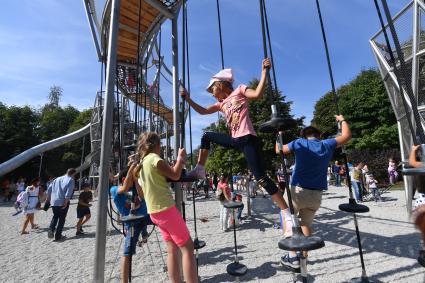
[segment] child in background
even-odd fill
[[[241,207],[237,209],[236,220],[235,224],[237,228],[240,225],[241,221],[241,216],[243,211],[243,207]],[[242,194],[241,194],[234,192],[231,194],[233,195],[232,200],[234,200],[236,202],[242,202]]]
[[[396,168],[397,167],[395,162],[393,158],[390,158],[389,161],[388,168],[389,180],[390,184],[395,184],[397,179],[398,174]]]
[[[178,248],[181,251],[184,277],[184,281],[189,283],[198,282],[194,256],[194,246],[186,224],[176,206],[166,179],[179,180],[185,162],[186,154],[185,149],[181,148],[179,149],[177,161],[173,167],[170,166],[159,156],[161,152],[161,145],[159,136],[155,133],[151,132],[146,132],[140,135],[138,142],[138,151],[141,161],[138,167],[139,171],[139,182],[142,187],[148,211],[152,222],[157,225],[167,246],[168,255],[167,262],[169,278],[171,282],[181,282],[180,275]]]
[[[236,88],[233,87],[234,78],[231,69],[225,69],[213,76],[206,90],[217,99],[216,103],[205,108],[193,101],[186,90],[181,91],[181,95],[195,111],[202,115],[211,114],[220,111],[224,113],[231,136],[223,133],[210,132],[206,132],[202,135],[197,165],[194,170],[187,174],[200,178],[205,178],[205,165],[208,155],[211,143],[215,143],[227,148],[233,148],[243,153],[251,170],[255,177],[260,187],[264,188],[271,196],[273,202],[275,202],[287,219],[286,224],[292,226],[290,211],[276,185],[266,174],[262,161],[258,138],[251,121],[249,114],[249,100],[259,99],[263,94],[266,83],[267,72],[271,65],[269,58],[262,61],[262,69],[260,81],[256,89],[250,89],[245,85],[240,85]]]
[[[83,192],[80,193],[78,201],[77,210],[77,215],[78,221],[76,225],[76,236],[83,235],[83,230],[82,228],[83,224],[87,223],[90,218],[91,218],[91,214],[90,207],[93,206],[89,203],[94,200],[93,199],[93,195],[90,189],[90,184],[86,183],[82,184]]]
[[[127,216],[131,214],[138,216],[144,216],[146,221],[141,219],[132,223],[124,223],[125,237],[123,248],[123,253],[121,259],[121,266],[120,270],[121,276],[121,282],[128,282],[130,271],[130,255],[134,255],[136,251],[136,246],[141,233],[143,237],[147,237],[147,229],[146,225],[151,224],[149,218],[147,211],[146,204],[143,198],[143,193],[141,188],[138,184],[136,174],[137,164],[131,155],[129,158],[128,169],[121,171],[116,179],[123,182],[119,185],[115,185],[110,188],[111,197],[115,205],[121,216]],[[136,194],[133,198],[133,188],[136,192]],[[131,234],[131,227],[133,227],[133,230]]]
[[[229,185],[228,184],[228,176],[224,174],[220,178],[220,180],[217,186],[217,193],[218,199],[220,203],[220,226],[222,231],[225,232],[229,230],[230,211],[231,210],[225,207],[224,206],[224,202],[227,201],[231,200],[231,190]]]
[[[366,179],[368,186],[368,187],[372,194],[374,198],[375,202],[382,202],[382,199],[379,192],[377,185],[378,181],[374,178],[373,174],[368,174]]]

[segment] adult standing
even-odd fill
[[[23,214],[25,217],[21,232],[21,235],[29,233],[26,230],[28,223],[30,223],[32,229],[36,229],[40,227],[38,225],[34,223],[34,215],[36,211],[40,206],[38,205],[40,204],[39,199],[39,190],[40,182],[39,178],[35,178],[35,179],[31,181],[31,185],[27,187],[25,191],[26,195],[24,198],[25,198],[23,205]]]
[[[341,135],[331,139],[319,140],[321,134],[319,130],[311,126],[304,128],[301,132],[302,137],[291,142],[282,148],[284,154],[295,153],[295,166],[292,174],[291,187],[291,194],[295,212],[295,217],[301,218],[300,224],[304,235],[309,237],[312,233],[311,226],[316,212],[320,206],[322,198],[323,191],[327,190],[327,168],[336,147],[341,146],[346,143],[351,139],[351,132],[347,123],[342,115],[337,115],[336,120],[341,126],[342,131]],[[299,269],[299,257],[293,250],[289,253],[282,257],[281,262],[284,265],[295,269]],[[279,146],[276,144],[276,152],[279,152]]]
[[[47,199],[50,203],[52,208],[53,214],[48,233],[49,239],[54,237],[56,241],[63,239],[62,232],[67,214],[71,197],[72,197],[75,185],[74,177],[77,171],[73,168],[69,168],[66,174],[53,180],[49,187],[47,191]]]
[[[332,167],[332,172],[334,176],[335,180],[335,186],[340,186],[341,184],[341,177],[340,172],[341,166],[340,166],[338,161],[335,161],[335,163]]]
[[[213,184],[213,192],[215,193],[217,189],[217,186],[219,182],[219,180],[218,176],[216,172],[215,173],[214,171],[212,180]]]
[[[362,189],[362,169],[364,165],[364,163],[360,162],[353,168],[353,172],[351,175],[350,173],[352,186],[353,187],[356,199],[356,200],[361,202],[363,200],[362,197],[363,196]]]

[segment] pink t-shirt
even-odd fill
[[[239,85],[227,98],[217,103],[221,110],[225,115],[226,121],[229,128],[231,132],[231,137],[236,138],[241,137],[250,134],[256,136],[256,134],[249,116],[248,103],[248,98],[244,94],[247,88],[247,85]]]

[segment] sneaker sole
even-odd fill
[[[287,262],[283,262],[282,259],[280,262],[283,267],[288,270],[294,273],[301,273],[299,265],[298,267],[296,267]]]

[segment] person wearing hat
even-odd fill
[[[341,134],[335,138],[320,140],[321,133],[317,128],[310,126],[303,129],[300,134],[302,137],[282,146],[276,144],[276,153],[282,150],[284,154],[295,153],[295,166],[292,173],[291,184],[291,196],[294,207],[295,217],[300,218],[300,223],[304,236],[310,236],[312,232],[310,227],[313,221],[316,211],[320,208],[323,191],[327,190],[327,170],[329,162],[333,156],[334,151],[337,146],[341,146],[348,142],[351,138],[351,132],[348,123],[341,114],[335,117],[337,122],[341,125]],[[299,271],[299,257],[293,250],[281,257],[281,263],[286,266]],[[284,234],[287,236],[292,236],[292,227],[291,218],[285,217],[284,225],[286,225]]]
[[[90,207],[93,206],[89,203],[93,200],[93,195],[90,189],[90,184],[86,183],[82,184],[83,192],[80,193],[77,206],[77,215],[78,221],[76,225],[76,236],[83,235],[83,231],[82,226],[91,218],[91,214]]]
[[[202,135],[197,165],[188,175],[202,179],[206,176],[204,166],[206,162],[211,142],[215,143],[227,148],[232,148],[243,152],[249,167],[256,179],[259,185],[265,189],[270,194],[272,199],[285,213],[289,214],[289,210],[284,200],[275,183],[266,175],[264,167],[262,164],[261,151],[256,133],[252,124],[249,114],[249,100],[260,99],[263,93],[266,83],[266,74],[271,65],[269,58],[262,61],[262,68],[261,77],[256,89],[250,89],[245,85],[241,84],[236,88],[233,87],[234,78],[231,69],[224,69],[212,77],[206,90],[214,96],[217,100],[215,104],[205,107],[202,106],[193,101],[186,90],[181,90],[181,95],[195,111],[202,115],[211,114],[220,111],[224,113],[231,136],[226,134],[207,131]]]

